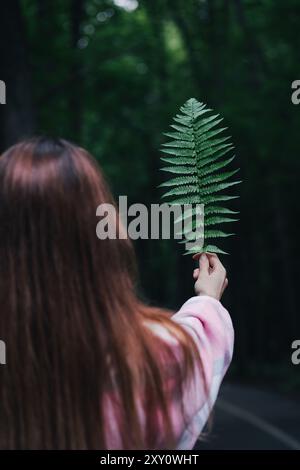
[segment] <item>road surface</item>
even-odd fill
[[[229,384],[225,383],[221,388],[214,412],[212,428],[205,442],[197,442],[194,449],[225,450],[252,450],[295,449],[300,450],[300,403],[283,397],[278,394],[264,391],[246,386]]]

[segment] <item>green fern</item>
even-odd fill
[[[239,196],[219,194],[224,190],[241,182],[231,180],[232,176],[239,170],[227,171],[222,171],[234,160],[233,147],[229,137],[221,135],[227,129],[218,125],[223,120],[204,104],[199,102],[192,97],[180,108],[181,114],[177,114],[174,118],[174,124],[171,125],[172,131],[164,134],[172,140],[163,144],[163,150],[164,156],[160,159],[169,165],[162,168],[162,170],[172,174],[172,178],[159,185],[168,189],[163,196],[171,204],[204,204],[204,240],[203,247],[198,246],[188,249],[188,253],[203,252],[226,253],[215,245],[213,240],[234,235],[215,228],[221,224],[237,221],[232,216],[239,213],[218,205],[219,203],[231,200]],[[192,231],[196,228],[196,223],[193,219],[185,229],[183,235],[187,238],[191,237]],[[189,215],[195,215],[196,208],[193,208]],[[176,221],[182,221],[186,214]]]

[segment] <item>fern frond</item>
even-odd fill
[[[228,165],[234,158],[234,156],[230,158],[214,164],[215,165],[210,164],[212,165],[206,166],[203,170],[199,169],[199,171],[198,173],[200,177],[210,174]],[[170,170],[165,170],[168,171]]]
[[[195,149],[183,148],[180,149],[175,147],[173,148],[162,148],[161,151],[162,152],[166,154],[173,155],[174,157],[175,158],[179,156],[180,157],[194,157],[195,155]]]
[[[213,183],[219,183],[228,179],[240,170],[237,170],[239,169],[228,172],[226,172],[219,174],[215,174],[207,176],[201,180],[201,187],[209,185]],[[240,182],[237,182],[239,181],[235,182],[232,184],[236,184]]]
[[[189,194],[196,193],[197,191],[197,186],[195,185],[186,185],[182,186],[179,186],[169,191],[162,196],[163,198],[166,197],[172,196],[183,195],[189,193]]]
[[[186,253],[185,251],[184,255],[200,253],[207,253],[207,252],[211,253],[224,254],[229,254],[216,246],[215,245],[211,245],[197,246],[197,245],[190,248]]]
[[[193,140],[193,136],[185,133],[183,132],[168,132],[163,134],[166,136],[174,139],[181,140],[189,142],[192,142]]]
[[[165,187],[181,185],[186,185],[192,183],[196,184],[197,182],[197,176],[181,176],[169,180],[161,184],[160,187]]]
[[[223,118],[216,114],[203,103],[191,98],[180,108],[180,112],[173,118],[174,122],[171,126],[172,130],[163,134],[170,139],[162,145],[163,155],[160,160],[169,164],[161,169],[175,176],[163,182],[160,186],[168,189],[163,195],[171,205],[184,204],[190,204],[194,205],[189,211],[185,211],[174,223],[185,223],[182,230],[188,241],[194,238],[197,242],[199,237],[195,231],[202,224],[203,229],[202,234],[203,248],[199,245],[188,249],[188,253],[203,252],[226,253],[215,245],[210,243],[211,240],[227,237],[233,235],[217,228],[220,224],[232,223],[238,220],[234,216],[237,212],[217,204],[234,199],[239,196],[223,194],[222,191],[241,182],[230,179],[236,174],[238,170],[219,172],[233,161],[235,155],[227,155],[234,149],[229,136],[224,135],[227,127],[220,127]],[[192,218],[201,212],[197,204],[204,204],[204,218],[201,222]]]
[[[205,196],[201,197],[201,202],[200,204],[209,204],[211,203],[227,201],[238,198],[240,196],[220,195],[208,195],[210,196]],[[195,194],[194,195],[184,196],[186,197],[177,198],[173,200],[170,200],[169,203],[171,205],[194,204],[199,204],[199,199],[199,195]]]
[[[174,166],[171,166],[167,167],[161,168],[162,171],[164,171],[177,174],[193,174],[197,172],[197,171],[196,167],[175,166]]]
[[[169,157],[161,157],[161,160],[175,165],[194,165],[194,158],[180,157],[175,158]]]
[[[205,227],[207,227],[221,224],[225,223],[229,223],[233,222],[238,221],[238,219],[226,217],[206,217],[205,220]],[[193,222],[185,223],[184,228],[180,231],[182,232],[178,231],[177,233],[181,233],[185,232],[188,233],[194,230],[195,230],[199,223],[196,219],[191,221]],[[202,222],[200,222],[200,226],[204,226],[204,220],[202,224]]]

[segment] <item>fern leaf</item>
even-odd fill
[[[193,136],[193,133],[192,129],[188,129],[187,127],[180,126],[176,124],[172,124],[171,127],[172,128],[178,131],[188,135]]]
[[[199,246],[188,249],[188,253],[202,252],[225,253],[221,248],[209,242],[212,240],[227,237],[233,235],[217,228],[222,224],[234,223],[237,219],[231,216],[239,213],[221,205],[239,196],[228,194],[223,194],[223,190],[227,189],[240,183],[241,181],[231,180],[238,170],[220,171],[232,162],[234,155],[229,155],[234,149],[229,136],[224,135],[227,127],[220,127],[223,118],[216,114],[203,103],[191,98],[180,108],[180,112],[173,119],[172,130],[165,133],[170,140],[163,144],[161,150],[164,154],[160,160],[169,164],[161,169],[176,176],[163,182],[160,187],[171,188],[161,196],[172,205],[193,204],[192,209],[183,213],[174,223],[185,222],[182,232],[188,240],[199,237],[196,229],[202,228],[203,247]],[[204,218],[202,222],[191,217],[201,213],[200,204],[204,204]]]
[[[164,171],[177,174],[183,174],[181,175],[188,174],[193,174],[197,172],[197,171],[196,167],[178,166],[169,166],[167,167],[161,168],[162,171]]]
[[[163,195],[162,197],[167,197],[172,196],[183,195],[189,193],[189,194],[198,192],[197,191],[197,186],[195,185],[186,185],[182,186],[179,186],[172,189]]]
[[[200,226],[203,226],[208,227],[225,223],[229,223],[237,221],[238,219],[226,217],[206,217],[203,221],[203,223],[200,223]],[[196,229],[196,227],[199,227],[199,223],[196,219],[195,219],[191,221],[193,222],[185,223],[184,227],[181,231],[189,232]]]
[[[192,183],[197,183],[197,177],[195,176],[181,176],[169,180],[161,184],[160,187],[165,187],[181,185],[186,185]]]
[[[215,165],[210,164],[212,165],[207,166],[202,170],[201,171],[200,168],[198,173],[200,177],[205,176],[214,172],[228,165],[234,158],[234,156],[230,158],[214,164]],[[170,171],[168,170],[167,170],[165,171]]]
[[[167,132],[162,135],[164,135],[168,137],[172,138],[176,140],[180,140],[189,142],[193,142],[193,137],[192,133],[191,135],[186,133],[180,132]]]
[[[210,139],[208,135],[207,137],[206,134],[202,142],[200,140],[200,144],[198,147],[199,152],[203,151],[207,149],[210,150],[214,149],[214,147],[220,148],[220,144],[222,144],[230,139],[230,137],[225,137],[217,139]]]
[[[198,253],[210,253],[225,254],[229,254],[216,246],[214,245],[207,245],[202,247],[200,246],[196,246],[191,248],[186,252],[183,254],[186,255]]]
[[[213,194],[229,187],[238,184],[242,182],[240,181],[232,181],[234,182],[220,183],[213,185],[208,186],[208,185],[199,187],[198,190],[199,195],[206,195]]]
[[[224,207],[216,206],[207,206],[205,210],[206,215],[213,214],[229,214],[234,215],[239,213],[238,211],[234,211]]]
[[[197,149],[197,152],[199,163],[200,164],[202,160],[210,158],[215,155],[216,159],[220,158],[221,156],[225,154],[227,149],[230,150],[233,148],[228,142],[227,144],[223,144],[211,146],[204,149],[203,148]]]
[[[195,153],[194,149],[182,148],[181,149],[177,148],[171,148],[173,149],[167,148],[162,148],[161,151],[162,152],[166,154],[174,155],[176,158],[176,156],[189,157],[193,157]]]
[[[205,119],[202,119],[200,123],[195,125],[196,133],[198,136],[198,131],[200,131],[204,134],[205,133],[223,121],[223,118],[219,118],[219,114],[215,115],[213,115]]]
[[[182,157],[161,157],[161,160],[175,165],[195,165],[195,161],[194,158]]]
[[[192,142],[178,140],[174,140],[174,141],[161,144],[165,147],[178,148],[190,149],[194,149],[195,148],[195,144]]]
[[[207,176],[204,178],[202,178],[201,184],[201,188],[203,186],[206,186],[214,183],[218,183],[224,181],[228,179],[240,170],[233,170],[233,171],[221,173],[222,174],[215,174]],[[233,183],[237,183],[239,182],[235,182]]]
[[[200,204],[209,204],[211,203],[227,201],[238,198],[240,196],[218,195],[207,195],[209,196],[205,196],[201,197],[201,202]],[[174,199],[175,200],[170,200],[169,203],[171,205],[194,204],[199,204],[199,199],[199,195],[195,193],[194,195],[190,195]]]

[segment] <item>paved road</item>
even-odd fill
[[[300,402],[293,401],[282,397],[278,394],[264,391],[258,389],[240,385],[233,385],[224,383],[214,411],[213,426],[206,442],[197,443],[194,449],[205,449],[252,450],[295,449],[300,450]]]

